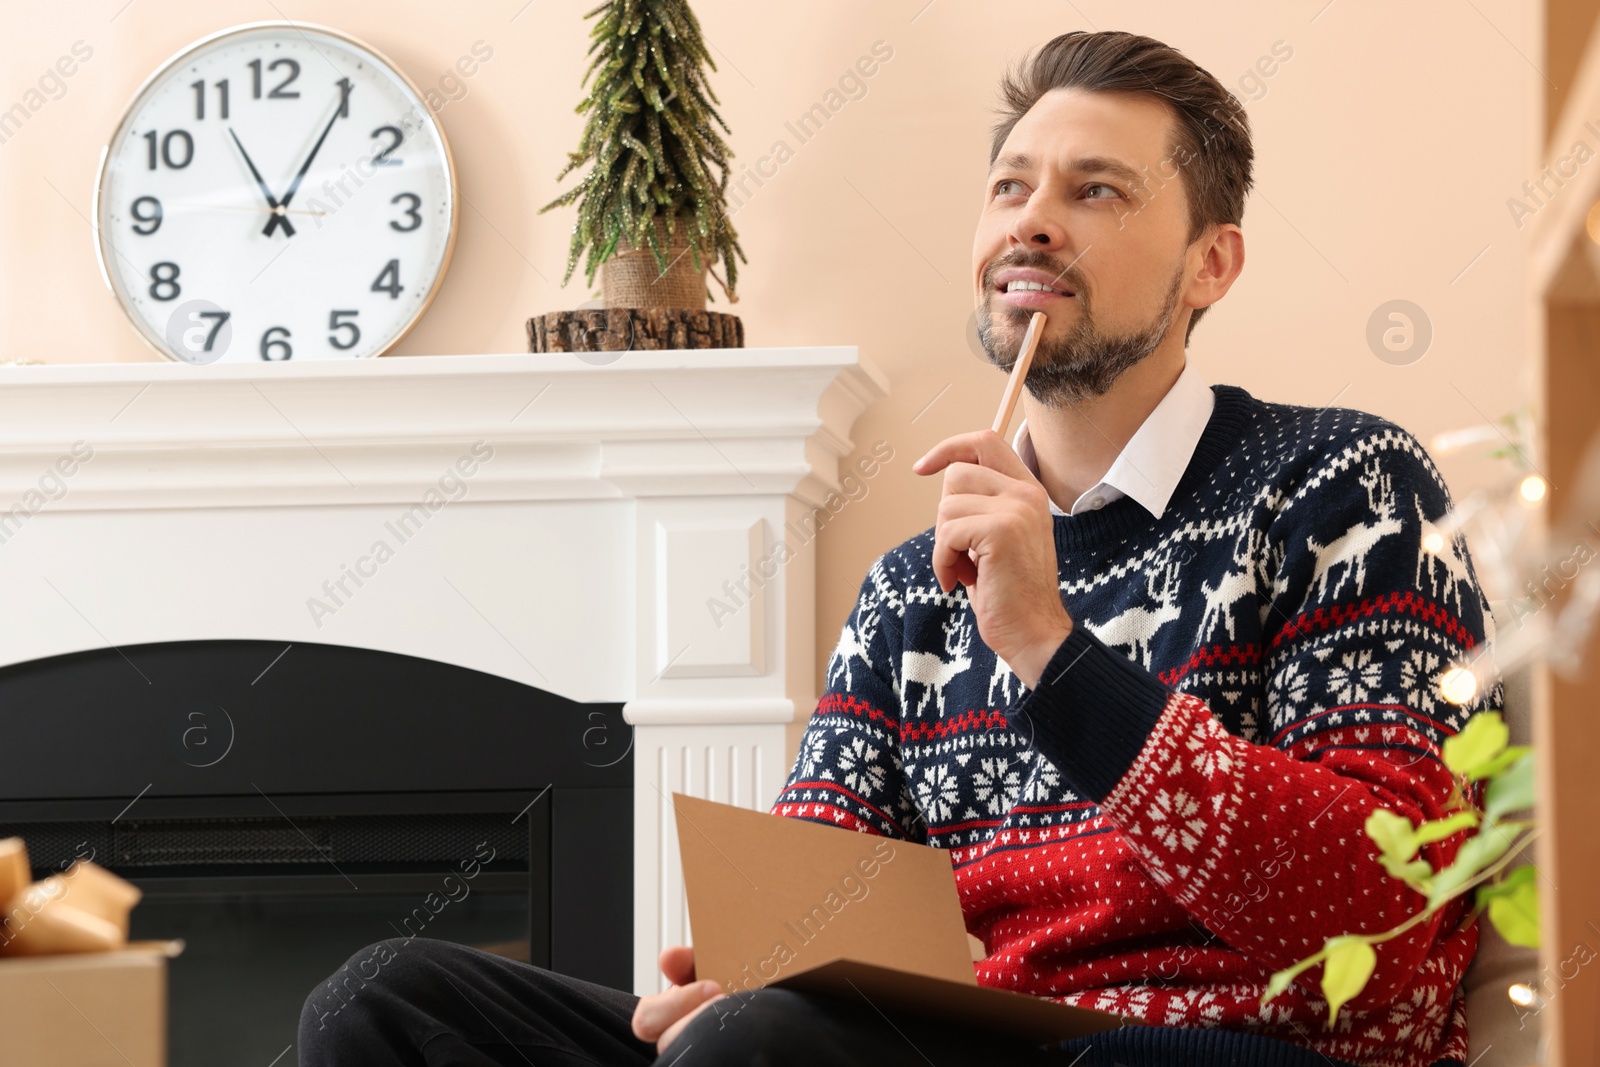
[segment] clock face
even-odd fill
[[[377,355],[400,339],[431,302],[450,259],[456,223],[453,168],[447,143],[427,106],[407,78],[374,51],[336,32],[299,23],[256,23],[209,36],[173,58],[142,86],[103,156],[95,203],[100,262],[106,280],[141,334],[164,355],[190,362],[312,360]]]

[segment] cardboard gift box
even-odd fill
[[[80,859],[61,872],[33,884],[25,847],[19,838],[0,840],[0,1063],[28,1064],[32,1067],[165,1067],[167,1035],[167,960],[181,952],[183,941],[128,942],[129,912],[141,896],[137,887],[90,862]]]
[[[967,1023],[1049,1043],[1142,1022],[1138,1020],[1068,1005],[1042,997],[977,985],[972,940],[967,933],[948,851],[673,793],[673,798],[694,949],[696,978],[717,980],[730,995],[770,985],[868,1003],[879,1008]]]

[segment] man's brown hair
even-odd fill
[[[1176,168],[1187,196],[1190,224],[1188,243],[1192,243],[1210,226],[1225,222],[1239,225],[1252,179],[1253,150],[1248,120],[1241,103],[1217,79],[1172,47],[1149,37],[1118,31],[1090,33],[1080,30],[1063,34],[1046,43],[1014,73],[1007,72],[1000,85],[1001,119],[993,128],[990,161],[992,165],[1017,121],[1047,92],[1058,89],[1142,94],[1162,100],[1174,115],[1174,141],[1166,150]],[[1184,342],[1189,336],[1208,307],[1193,310]]]

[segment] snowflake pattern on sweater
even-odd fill
[[[1467,1041],[1461,978],[1476,949],[1477,927],[1462,904],[1378,947],[1378,966],[1366,989],[1327,1028],[1318,967],[1263,1007],[1258,1000],[1271,973],[1317,951],[1331,934],[1390,930],[1423,906],[1422,896],[1384,872],[1362,823],[1380,805],[1419,821],[1442,815],[1452,783],[1439,748],[1478,709],[1503,706],[1500,684],[1462,708],[1438,696],[1438,674],[1479,652],[1495,625],[1459,533],[1434,554],[1423,547],[1452,503],[1445,482],[1414,435],[1369,412],[1263,402],[1237,386],[1214,384],[1215,410],[1161,519],[1125,496],[1097,511],[1053,517],[1061,595],[1076,625],[1030,691],[981,640],[963,586],[942,593],[931,570],[932,528],[887,552],[872,565],[827,666],[826,687],[773,812],[949,849],[968,929],[986,945],[978,982],[1177,1027],[1221,1027],[1258,1033],[1369,1067],[1425,1067],[1463,1062]],[[1435,866],[1450,862],[1466,832],[1424,849]]]

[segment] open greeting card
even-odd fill
[[[894,1010],[989,1027],[1044,1043],[1134,1024],[1138,1021],[1018,993],[978,985],[948,853],[944,850],[746,809],[675,793],[673,799],[694,945],[696,978],[717,980],[730,994],[771,985],[868,1002],[883,1011]]]

